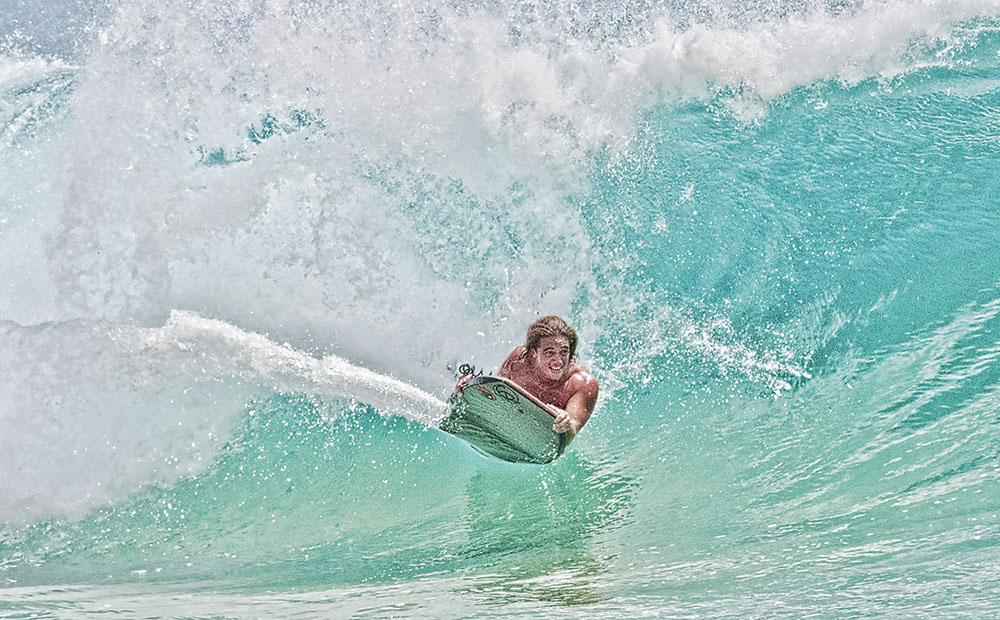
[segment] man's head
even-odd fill
[[[578,338],[576,332],[561,317],[549,315],[539,318],[528,329],[525,346],[528,351],[537,351],[543,338],[554,337],[564,337],[569,344],[569,361],[575,360],[575,354]]]

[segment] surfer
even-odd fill
[[[545,316],[534,322],[528,329],[525,343],[517,347],[508,355],[499,372],[499,376],[512,381],[550,407],[556,415],[553,424],[554,433],[566,433],[566,443],[570,442],[587,422],[593,411],[598,395],[598,382],[587,370],[576,362],[577,333],[561,318],[556,316]],[[464,376],[459,381],[459,391],[469,377]]]

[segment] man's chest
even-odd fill
[[[565,394],[565,384],[561,384],[554,386],[544,384],[538,381],[535,375],[530,369],[520,368],[514,368],[511,374],[512,380],[543,402],[565,409],[569,397]]]

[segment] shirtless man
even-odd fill
[[[556,413],[553,430],[558,433],[565,433],[567,445],[573,439],[592,414],[598,394],[598,382],[587,370],[575,362],[577,334],[561,317],[545,316],[534,322],[528,330],[525,344],[514,349],[504,362],[498,374],[514,382],[546,404]],[[459,387],[465,383],[460,380]]]

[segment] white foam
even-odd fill
[[[54,71],[63,71],[72,68],[63,61],[28,55],[20,55],[0,54],[0,93],[12,86],[22,86],[30,83]]]
[[[593,152],[627,146],[639,115],[652,103],[730,92],[733,112],[750,118],[766,109],[766,101],[816,80],[856,81],[912,69],[915,48],[974,36],[955,27],[961,20],[997,12],[997,0],[873,3],[835,16],[819,10],[735,25],[727,20],[682,27],[667,14],[654,11],[618,38],[565,21],[517,19],[517,6],[476,10],[439,6],[413,13],[413,7],[318,7],[139,2],[121,6],[81,70],[67,161],[54,162],[66,183],[54,189],[63,211],[57,224],[31,235],[48,245],[46,272],[18,278],[50,282],[56,299],[38,299],[42,317],[161,324],[176,306],[210,314],[315,352],[340,352],[375,369],[432,387],[457,350],[481,359],[519,338],[523,325],[540,312],[565,312],[579,290],[594,287],[588,233],[573,196],[587,191],[586,177]],[[292,127],[256,143],[247,133],[270,117]],[[246,162],[214,168],[197,165],[204,154],[219,149]],[[442,344],[442,332],[498,334],[485,342],[467,336]],[[296,110],[313,114],[320,121],[298,130],[290,120]]]
[[[144,328],[75,322],[34,327],[0,324],[0,429],[0,522],[77,515],[97,505],[123,498],[146,486],[165,484],[202,471],[211,464],[253,398],[280,392],[308,393],[332,400],[358,401],[374,406],[386,415],[401,415],[429,424],[443,415],[446,403],[414,387],[330,356],[319,359],[223,322],[175,311],[161,328]]]
[[[654,92],[669,96],[702,97],[728,92],[730,109],[739,116],[757,116],[766,113],[766,103],[796,88],[828,80],[853,85],[870,78],[885,80],[927,65],[946,65],[953,61],[952,49],[974,41],[979,29],[959,25],[976,17],[997,17],[1000,5],[996,0],[866,2],[859,8],[834,14],[820,8],[769,20],[754,20],[748,23],[704,23],[680,30],[670,18],[655,19],[648,40],[622,52],[622,84],[639,83],[638,91]]]
[[[0,391],[0,521],[34,520],[43,517],[77,515],[92,507],[134,493],[145,485],[164,484],[209,466],[220,443],[230,438],[231,429],[253,391],[248,387],[214,381],[189,368],[151,363],[135,363],[134,352],[117,344],[108,328],[77,322],[28,327],[7,323],[0,325],[0,372],[4,378]]]

